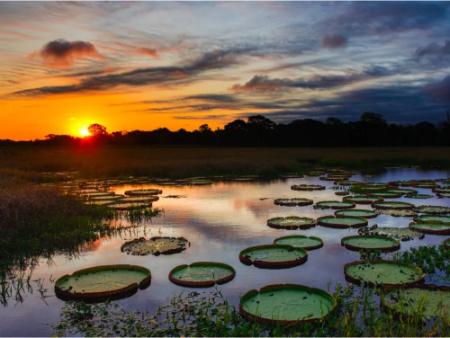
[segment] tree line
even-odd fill
[[[434,124],[426,121],[414,124],[390,124],[379,114],[371,112],[364,112],[358,121],[344,122],[337,118],[331,117],[324,122],[312,119],[300,119],[287,124],[277,123],[261,115],[250,116],[246,120],[238,119],[226,124],[223,129],[212,130],[207,124],[201,125],[198,130],[190,132],[183,129],[176,131],[171,131],[166,128],[161,128],[151,131],[143,131],[139,130],[108,133],[105,127],[98,124],[92,124],[88,129],[92,136],[84,139],[66,135],[47,135],[45,140],[30,141],[34,144],[59,145],[80,145],[88,143],[96,143],[121,146],[144,145],[164,146],[169,145],[192,146],[268,147],[349,147],[372,146],[450,146],[450,110],[447,110],[447,120]],[[0,140],[0,144],[21,144],[25,142],[15,142],[8,140]]]

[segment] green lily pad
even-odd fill
[[[405,209],[377,209],[378,214],[382,214],[397,217],[412,217],[416,215],[415,211],[410,209],[409,210]]]
[[[258,246],[250,247],[240,252],[239,258],[243,264],[250,265],[252,264],[259,268],[270,268],[275,269],[293,267],[305,263],[308,257],[308,254],[306,250],[288,245],[262,245]]]
[[[183,237],[153,237],[148,240],[144,238],[135,239],[124,243],[121,247],[121,251],[129,254],[142,256],[151,254],[157,256],[161,254],[169,254],[178,253],[186,249],[186,247],[189,243],[189,241]]]
[[[289,174],[284,174],[280,175],[280,177],[285,178],[303,178],[304,176],[303,174],[295,173],[287,173]]]
[[[379,202],[383,201],[383,198],[379,197],[371,197],[364,195],[360,195],[362,196],[355,195],[357,196],[347,196],[343,198],[343,201],[350,202],[357,204],[371,204],[375,202]]]
[[[424,236],[424,234],[418,231],[413,230],[408,228],[401,228],[381,227],[377,227],[373,229],[365,228],[361,229],[357,232],[361,235],[376,235],[392,237],[398,239],[402,241],[408,241],[414,239],[422,239]]]
[[[349,192],[347,191],[338,191],[334,193],[336,194],[334,195],[341,196],[345,196],[349,195]]]
[[[396,313],[400,313],[404,315],[411,316],[419,314],[425,318],[429,319],[433,317],[443,317],[448,318],[450,314],[450,287],[431,285],[410,285],[408,286],[396,286],[390,287],[382,291],[380,302],[383,307]]]
[[[367,194],[368,196],[375,197],[380,197],[384,199],[389,198],[399,198],[403,195],[400,193],[389,191],[384,191],[382,192],[371,192]]]
[[[281,229],[295,230],[296,229],[308,229],[316,225],[317,222],[311,218],[292,216],[290,216],[285,218],[281,217],[272,218],[267,221],[267,225],[274,228]]]
[[[350,202],[330,201],[320,201],[322,202],[317,202],[315,206],[321,208],[341,209],[346,209],[353,208],[355,207],[355,203]]]
[[[346,247],[347,249],[356,251],[363,250],[371,250],[390,251],[394,251],[400,249],[400,243],[392,238],[383,236],[348,236],[341,239],[341,245]]]
[[[423,205],[415,208],[415,211],[419,213],[432,214],[446,214],[450,213],[450,207],[440,206],[434,206],[430,205],[426,206],[427,205]]]
[[[395,209],[399,210],[406,209],[412,209],[414,208],[414,204],[409,203],[405,202],[400,202],[396,201],[390,202],[383,201],[381,202],[374,202],[371,206],[377,209]]]
[[[358,217],[334,216],[323,216],[325,217],[320,217],[317,219],[318,223],[319,224],[323,226],[337,228],[342,228],[359,227],[366,226],[368,223],[367,219],[366,219],[362,217]]]
[[[320,248],[323,246],[323,240],[317,237],[312,237],[314,236],[309,237],[300,235],[296,235],[292,236],[288,236],[280,237],[274,240],[273,244],[282,245],[290,245],[294,247],[306,249],[304,250],[312,250]]]
[[[370,286],[381,285],[395,285],[402,284],[423,283],[425,276],[421,269],[409,264],[402,263],[391,261],[376,260],[374,261],[358,261],[344,265],[344,272],[346,279],[350,282],[358,284],[365,284]]]
[[[450,216],[438,215],[422,215],[414,217],[414,221],[417,222],[427,222],[431,221],[438,222],[446,223],[450,224]]]
[[[419,231],[424,233],[433,234],[446,235],[450,234],[450,224],[439,222],[431,221],[427,221],[429,222],[423,222],[417,223],[413,222],[409,224],[409,228],[413,230]]]
[[[413,195],[418,193],[418,191],[413,189],[393,189],[389,188],[388,192],[391,192],[403,195]]]
[[[433,198],[433,195],[421,194],[414,194],[410,195],[405,195],[405,198],[422,199],[426,199]]]
[[[145,208],[150,207],[153,205],[150,203],[141,202],[127,203],[123,203],[121,202],[116,204],[110,205],[107,207],[116,210],[127,210]]]
[[[305,184],[301,184],[299,185],[292,185],[291,188],[292,190],[305,191],[324,190],[326,189],[326,187],[322,185],[313,185]]]
[[[325,174],[325,172],[323,171],[311,171],[304,173],[308,176],[313,177],[317,177]]]
[[[300,322],[312,322],[324,318],[336,308],[337,303],[334,297],[326,291],[301,285],[291,284],[268,285],[259,290],[252,290],[246,293],[240,300],[239,309],[244,318],[251,320],[255,320],[261,323],[275,324],[292,324]]]
[[[336,217],[337,216],[357,217],[362,217],[367,219],[377,217],[378,215],[379,214],[371,210],[361,209],[350,209],[348,210],[338,210],[334,213]]]
[[[437,193],[437,196],[441,198],[450,198],[450,193]]]
[[[109,265],[90,268],[77,271],[71,275],[66,275],[58,279],[55,284],[55,292],[57,296],[65,300],[76,299],[91,300],[108,299],[115,299],[127,296],[136,292],[138,288],[142,289],[150,285],[151,275],[150,270],[139,266],[129,265]]]
[[[213,286],[216,284],[223,284],[232,280],[236,274],[234,268],[226,264],[211,262],[197,262],[190,265],[185,264],[176,267],[170,271],[169,278],[172,282],[178,285],[194,287],[208,287]]]
[[[93,201],[103,201],[107,200],[111,201],[123,199],[121,198],[125,197],[121,195],[108,195],[106,196],[91,197],[90,200]]]
[[[162,194],[162,190],[156,189],[139,189],[135,190],[129,190],[124,192],[125,195],[133,196],[137,196],[152,195]]]
[[[213,181],[205,179],[197,179],[189,181],[189,184],[195,186],[212,185],[213,183]]]
[[[313,204],[313,200],[305,198],[278,198],[280,199],[275,199],[274,202],[276,205],[289,206],[305,206]]]
[[[81,193],[80,196],[83,197],[91,198],[94,197],[111,196],[112,196],[116,194],[113,192],[98,192],[98,189],[97,192],[89,193]]]
[[[450,187],[437,187],[433,189],[433,192],[438,193],[450,193]]]
[[[157,196],[151,195],[147,195],[145,196],[141,196],[125,197],[121,197],[123,198],[119,199],[119,202],[124,203],[129,203],[148,202],[154,202],[159,200],[159,197]]]

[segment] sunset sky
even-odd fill
[[[104,124],[109,132],[124,130],[152,130],[160,127],[193,130],[205,123],[215,129],[235,119],[260,114],[278,123],[288,123],[296,119],[312,118],[324,121],[328,117],[336,117],[345,121],[358,119],[364,111],[380,112],[389,122],[401,123],[436,122],[445,120],[445,110],[450,107],[450,2],[0,2],[0,139],[26,140],[43,138],[48,134],[66,134],[80,136],[80,130],[93,123]]]

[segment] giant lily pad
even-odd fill
[[[133,196],[137,196],[152,195],[162,194],[162,190],[156,189],[139,189],[135,190],[129,190],[124,192],[125,195]]]
[[[433,192],[438,193],[450,193],[450,187],[437,187],[433,189]]]
[[[152,206],[152,204],[147,202],[141,202],[127,203],[123,203],[121,202],[116,204],[110,205],[107,207],[116,210],[123,210],[140,209],[150,207]]]
[[[305,263],[308,257],[308,254],[306,250],[288,245],[262,245],[258,246],[250,247],[240,252],[239,258],[243,264],[250,265],[252,264],[259,268],[267,268],[271,269],[286,268],[296,266]]]
[[[111,196],[112,196],[116,194],[113,192],[99,192],[97,189],[97,192],[89,193],[84,193],[80,194],[81,197],[85,197],[90,198],[94,197]]]
[[[434,206],[430,205],[426,206],[427,205],[423,205],[415,208],[415,211],[419,213],[432,214],[446,214],[450,213],[450,207],[440,206]]]
[[[119,200],[123,198],[123,196],[121,195],[108,195],[106,196],[91,197],[90,200],[93,201],[106,201],[104,200],[112,201]]]
[[[375,202],[379,202],[383,201],[383,198],[379,197],[371,197],[364,195],[358,195],[354,196],[347,196],[343,198],[343,201],[350,202],[358,204],[371,204]]]
[[[402,241],[408,241],[414,239],[422,239],[424,236],[424,234],[420,232],[407,228],[399,228],[381,227],[377,227],[376,226],[369,228],[362,228],[357,232],[361,235],[376,235],[392,237],[398,239]]]
[[[289,206],[305,206],[313,204],[313,200],[305,198],[281,198],[279,199],[275,199],[274,202],[276,205]]]
[[[337,216],[357,217],[362,217],[367,219],[377,217],[378,215],[379,214],[371,210],[361,209],[350,209],[348,210],[338,210],[334,213],[336,217]]]
[[[232,280],[236,274],[234,268],[226,264],[211,262],[197,262],[190,265],[184,264],[176,267],[170,271],[169,278],[172,282],[178,285],[193,287],[208,287],[213,286],[216,284],[223,284]]]
[[[427,221],[429,222],[423,222],[417,223],[413,222],[408,225],[410,229],[425,233],[432,234],[446,235],[450,234],[450,224],[439,222],[431,221]]]
[[[151,277],[150,270],[143,267],[131,265],[108,265],[94,267],[77,271],[71,275],[66,275],[58,279],[55,284],[55,292],[57,296],[65,300],[76,299],[90,300],[113,299],[121,298],[133,294],[140,288],[142,289],[150,285]]]
[[[414,207],[414,205],[410,203],[404,202],[400,202],[396,201],[390,202],[383,201],[381,202],[376,202],[372,204],[372,208],[373,207],[377,209],[395,209],[399,210],[406,209],[413,209]]]
[[[415,210],[408,209],[410,210],[404,209],[399,209],[401,210],[395,209],[377,209],[378,214],[382,214],[397,217],[411,217],[416,215],[417,214],[413,211]]]
[[[197,186],[212,185],[213,183],[213,181],[205,179],[194,179],[189,181],[189,185]]]
[[[353,208],[355,207],[355,203],[350,202],[330,201],[320,201],[322,202],[317,202],[315,206],[321,208],[341,209],[348,209]]]
[[[142,256],[151,254],[157,256],[161,254],[171,254],[180,252],[186,249],[186,247],[189,243],[189,241],[182,237],[153,237],[148,240],[144,238],[135,239],[124,243],[121,247],[121,251],[129,254]]]
[[[301,285],[290,284],[267,285],[259,290],[252,290],[246,293],[240,300],[239,309],[244,318],[251,320],[255,320],[261,323],[288,325],[300,322],[312,322],[324,318],[336,308],[337,303],[334,297],[326,291]]]
[[[418,193],[418,191],[413,189],[393,189],[389,188],[388,191],[388,192],[392,192],[397,193],[403,195],[413,195]]]
[[[450,288],[443,286],[437,286],[432,284],[430,285],[422,285],[392,286],[382,291],[380,302],[383,308],[390,310],[396,313],[400,313],[404,315],[411,316],[420,314],[425,318],[429,319],[433,317],[443,317],[448,318],[450,314]]]
[[[272,218],[267,221],[267,225],[274,228],[281,229],[295,230],[296,229],[308,229],[316,225],[317,222],[311,218],[292,216],[290,216],[285,218],[281,217]]]
[[[400,249],[400,243],[392,238],[383,236],[348,236],[341,239],[341,245],[346,247],[347,249],[355,251],[366,250],[394,251]]]
[[[377,260],[373,261],[358,261],[344,265],[344,272],[346,279],[350,282],[357,284],[365,284],[370,286],[381,285],[395,285],[402,284],[423,283],[425,276],[421,269],[412,265],[398,262],[381,260]]]
[[[384,199],[389,198],[400,198],[402,195],[402,193],[400,193],[389,191],[383,191],[381,192],[371,192],[367,194],[368,196],[375,197],[380,197]]]
[[[326,188],[325,186],[321,185],[315,185],[301,184],[299,185],[292,185],[291,188],[292,190],[305,191],[323,190],[327,189]]]
[[[441,198],[450,198],[450,193],[438,193],[437,196]]]
[[[280,237],[274,240],[273,244],[282,245],[290,245],[294,247],[306,249],[304,250],[312,250],[320,248],[323,246],[323,240],[317,237],[312,237],[314,236],[309,237],[300,235],[296,235],[292,236],[288,236]]]
[[[119,201],[123,203],[130,203],[149,202],[154,202],[159,200],[159,197],[157,196],[151,195],[147,195],[145,196],[140,196],[126,197],[122,197]]]
[[[433,198],[433,195],[421,194],[410,194],[412,195],[407,194],[406,196],[405,194],[405,198],[422,199],[426,199]]]
[[[318,223],[319,224],[323,226],[335,228],[342,228],[359,227],[366,226],[368,223],[367,219],[366,219],[362,217],[358,217],[334,216],[323,216],[325,217],[320,217],[317,219]]]
[[[414,217],[414,221],[417,222],[429,222],[429,221],[446,223],[450,224],[450,216],[438,215],[422,215]]]

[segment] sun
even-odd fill
[[[82,126],[79,130],[78,132],[81,137],[91,136],[91,135],[88,130],[88,127],[86,126]]]

